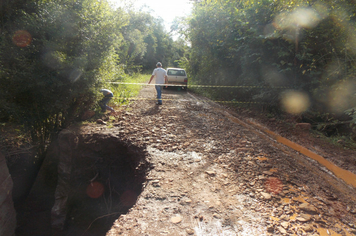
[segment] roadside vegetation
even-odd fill
[[[125,76],[124,78],[108,83],[107,82],[107,86],[115,95],[111,103],[112,104],[116,107],[123,106],[121,105],[126,105],[135,97],[136,97],[144,85],[136,85],[139,84],[147,84],[147,82],[151,76],[150,74],[135,73],[135,74]]]
[[[314,129],[329,137],[338,137],[351,142],[356,141],[356,74],[355,70],[356,26],[356,5],[351,1],[330,1],[326,0],[316,1],[280,1],[251,1],[209,0],[207,1],[196,1],[192,16],[176,26],[191,44],[187,69],[191,78],[190,85],[208,85],[213,87],[191,86],[192,89],[223,103],[256,109],[271,117],[283,119],[285,114],[295,116],[297,122],[311,123]]]
[[[143,11],[136,11],[130,8],[112,8],[107,1],[85,0],[76,1],[70,0],[51,1],[35,0],[15,0],[2,5],[0,24],[2,28],[0,42],[1,53],[0,58],[1,65],[0,72],[0,120],[2,124],[10,123],[19,124],[24,133],[28,133],[38,153],[39,157],[43,158],[49,142],[55,138],[59,131],[69,126],[88,109],[97,109],[97,102],[101,97],[100,89],[105,87],[113,90],[115,94],[114,105],[126,104],[131,97],[136,95],[141,86],[108,83],[112,82],[142,82],[150,77],[140,74],[148,70],[152,71],[158,60],[167,66],[178,66],[175,61],[184,55],[187,47],[182,40],[174,41],[169,33],[164,29],[162,21]]]

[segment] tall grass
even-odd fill
[[[128,104],[130,102],[130,98],[137,96],[140,91],[144,85],[126,84],[119,84],[109,83],[108,85],[108,89],[109,89],[114,93],[114,97],[110,102],[110,106],[117,107]],[[137,73],[132,75],[127,75],[124,77],[114,82],[129,83],[147,83],[149,80],[151,75],[149,74],[141,74]]]

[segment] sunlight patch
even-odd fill
[[[274,26],[278,29],[290,29],[303,27],[304,28],[314,28],[322,19],[322,15],[319,14],[315,9],[309,8],[299,8],[292,12],[287,12],[281,13],[275,18],[274,22]]]
[[[308,109],[310,105],[310,103],[308,95],[302,92],[296,91],[291,91],[288,91],[282,95],[282,100],[281,98],[282,106],[286,111],[287,112],[291,114],[300,114]]]
[[[329,93],[329,104],[330,108],[333,112],[340,113],[347,109],[351,107],[355,104],[354,99],[355,101],[355,95],[354,95],[356,87],[355,83],[349,82],[351,81],[347,81],[339,84]]]
[[[214,221],[212,222],[207,222],[209,223],[202,222],[198,222],[198,226],[197,226],[194,228],[197,235],[198,236],[234,236],[236,235],[236,231],[230,228],[231,229],[223,227],[221,222],[219,221]]]

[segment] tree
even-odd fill
[[[227,85],[236,85],[245,87],[236,91],[224,89],[220,91],[214,88],[215,95],[221,98],[266,103],[271,107],[279,108],[281,96],[284,91],[283,87],[306,92],[312,102],[312,107],[325,110],[330,108],[331,101],[330,92],[340,87],[340,81],[352,83],[355,71],[354,49],[355,41],[355,25],[354,21],[356,9],[352,1],[320,1],[316,2],[296,1],[246,1],[212,0],[195,2],[193,14],[189,21],[188,36],[192,44],[189,71],[193,76],[195,84]],[[269,87],[280,87],[280,89],[269,89]]]
[[[29,12],[22,10],[16,12],[17,18],[12,21],[3,22],[1,40],[1,68],[0,87],[1,100],[6,102],[2,109],[23,125],[31,134],[34,143],[39,144],[39,155],[45,152],[46,142],[54,136],[59,129],[69,126],[75,118],[94,103],[98,86],[106,79],[101,76],[106,72],[103,68],[112,67],[115,61],[114,46],[120,45],[121,41],[120,29],[124,23],[119,14],[115,13],[105,1],[86,0],[78,1],[71,0],[49,1],[31,1],[36,6]]]

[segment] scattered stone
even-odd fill
[[[341,139],[337,141],[338,144],[345,145],[345,141]]]
[[[106,125],[107,123],[101,119],[97,119],[96,123],[98,124],[102,124]]]
[[[210,176],[215,176],[216,174],[216,172],[214,171],[206,171],[206,173]]]
[[[159,180],[153,180],[152,182],[152,186],[156,187],[160,187],[160,185]]]
[[[356,208],[355,208],[349,211],[351,212],[349,213],[356,214]]]
[[[175,217],[171,217],[171,222],[175,224],[177,224],[181,222],[182,220],[181,216],[173,216]]]
[[[189,235],[192,235],[196,232],[192,229],[186,229],[186,233]]]
[[[261,191],[261,195],[262,195],[264,199],[269,200],[273,197],[268,193],[262,192]]]
[[[281,225],[284,229],[287,229],[289,227],[289,223],[287,222],[282,222]]]
[[[280,218],[280,220],[288,221],[289,219],[290,218],[286,215],[282,215]]]
[[[273,172],[269,171],[263,171],[263,174],[271,176],[272,174],[273,176]]]
[[[301,222],[306,222],[311,220],[311,216],[310,215],[302,214],[300,216],[295,219]]]
[[[299,209],[303,210],[304,211],[312,214],[316,214],[317,213],[317,209],[315,207],[308,203],[301,203],[303,204],[299,205]]]
[[[267,227],[267,231],[271,233],[274,232],[274,229],[273,225],[268,225]]]
[[[311,124],[309,123],[298,123],[297,125],[296,123],[296,128],[300,130],[306,130],[307,131],[311,129]]]
[[[219,219],[220,217],[216,212],[215,214],[214,212],[213,217]]]
[[[314,230],[312,225],[309,224],[309,225],[304,226],[303,229],[305,232],[312,232]]]
[[[287,234],[287,231],[282,227],[277,227],[278,231],[283,234]]]

